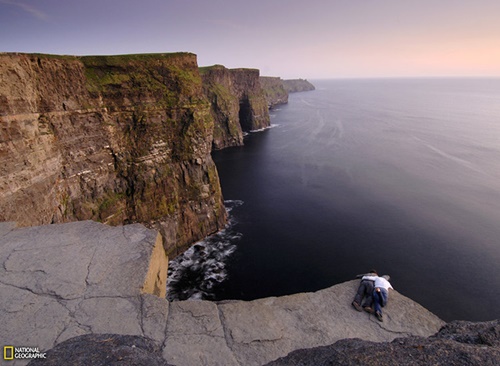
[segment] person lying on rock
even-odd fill
[[[367,279],[367,277],[373,278],[378,276],[377,271],[373,269],[366,274],[357,275],[356,278],[361,278],[361,281],[354,299],[352,305],[356,310],[361,312],[363,305],[364,310],[370,313],[373,313],[372,304],[373,299],[374,283],[374,279]],[[364,297],[364,302],[362,301]]]
[[[393,288],[389,281],[390,277],[386,275],[380,277],[378,276],[365,276],[361,279],[370,280],[374,280],[373,300],[376,318],[380,321],[383,321],[382,311],[382,307],[385,307],[387,304],[389,293],[389,289],[393,289]]]

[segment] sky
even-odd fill
[[[259,68],[262,75],[290,78],[410,77],[435,76],[500,76],[500,0],[246,0],[0,0],[0,52],[19,52],[82,55],[177,52],[178,51],[197,53],[199,66],[221,64],[231,68],[240,67]]]

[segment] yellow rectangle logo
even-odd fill
[[[4,360],[13,360],[14,358],[14,347],[12,346],[4,346]],[[9,352],[10,350],[10,354],[9,356]]]

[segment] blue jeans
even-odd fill
[[[388,297],[388,293],[386,289],[380,288],[380,292],[375,291],[373,292],[373,296],[374,308],[376,312],[382,313],[382,312],[381,308],[386,306],[387,305]]]
[[[365,307],[371,307],[372,303],[372,295],[374,288],[374,281],[366,280],[362,280],[358,288],[357,293],[354,299],[355,302]],[[365,297],[365,300],[363,304],[362,303],[363,297]]]

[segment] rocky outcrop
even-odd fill
[[[310,83],[310,82],[304,79],[290,79],[288,80],[283,80],[283,82],[284,86],[288,93],[300,92],[307,91],[315,90],[315,89],[314,85]]]
[[[160,236],[155,230],[150,230],[139,224],[114,227],[90,221],[77,222],[16,229],[12,223],[0,223],[0,314],[0,339],[5,345],[38,347],[47,350],[62,341],[82,334],[110,332],[145,336],[151,338],[163,337],[168,305],[164,299],[167,273],[167,259]]]
[[[288,99],[289,93],[299,92],[306,91],[315,90],[315,86],[306,80],[301,79],[287,80],[283,80],[278,77],[260,77],[260,82],[264,91],[265,96],[269,107],[271,110],[275,106],[288,103]]]
[[[211,302],[207,301],[182,301],[169,303],[156,288],[162,284],[164,272],[157,271],[155,277],[148,274],[156,261],[158,242],[157,233],[138,224],[114,227],[88,221],[63,224],[17,229],[7,222],[0,225],[0,338],[5,345],[39,347],[43,352],[71,338],[88,334],[115,334],[150,338],[160,348],[163,360],[174,365],[261,365],[285,356],[294,350],[328,345],[345,338],[359,338],[374,342],[391,342],[395,337],[410,336],[429,336],[437,332],[444,323],[437,317],[408,298],[393,291],[388,305],[384,311],[384,323],[379,322],[372,314],[356,312],[350,304],[360,281],[351,281],[316,292],[248,301]],[[158,278],[157,285],[149,290],[145,283],[152,277]],[[82,346],[89,346],[88,338],[83,338]]]
[[[436,334],[428,338],[418,337],[397,338],[391,342],[376,343],[357,339],[347,339],[339,341],[332,345],[304,350],[297,350],[287,356],[267,364],[267,366],[314,366],[341,365],[351,366],[358,365],[366,365],[381,366],[392,365],[396,366],[403,365],[440,365],[444,366],[453,365],[474,365],[478,366],[497,365],[500,359],[500,320],[477,323],[458,321],[447,324]]]
[[[211,113],[215,121],[213,137],[213,149],[220,149],[231,146],[239,146],[243,144],[243,132],[267,128],[270,124],[268,108],[264,93],[259,80],[259,70],[253,69],[228,69],[221,65],[199,68],[203,81],[203,90],[211,104]]]
[[[284,86],[283,80],[278,77],[270,77],[260,76],[260,82],[264,91],[265,96],[269,107],[271,109],[275,106],[288,103],[288,93]]]
[[[29,363],[30,366],[42,365],[47,366],[59,366],[63,365],[80,366],[170,366],[162,357],[161,347],[158,343],[148,338],[137,336],[109,334],[88,334],[70,339],[61,343],[46,353],[46,359],[42,359],[34,360]]]
[[[174,255],[193,242],[224,227],[226,217],[216,168],[210,156],[214,126],[210,104],[204,96],[195,54],[171,54],[85,57],[71,57],[27,54],[0,54],[0,211],[0,221],[13,220],[24,226],[92,219],[113,225],[134,222],[140,222],[161,231],[169,254]],[[248,82],[254,86],[259,71],[250,71],[256,76]],[[243,100],[252,101],[255,95],[248,92]],[[257,126],[265,117],[249,121]],[[246,104],[260,113],[251,102]],[[243,70],[235,74],[249,74]]]
[[[287,356],[271,362],[266,366],[286,366],[369,365],[396,365],[434,365],[495,366],[500,358],[500,320],[475,323],[467,322],[454,322],[446,325],[436,334],[428,338],[416,337],[398,338],[391,342],[376,343],[357,339],[346,339],[337,342],[333,345],[304,350],[297,350]],[[72,365],[76,366],[97,365],[171,365],[162,358],[159,345],[150,339],[142,337],[107,334],[103,335],[86,335],[73,338],[58,345],[47,353],[47,361],[34,361],[29,365]]]
[[[238,96],[232,93],[231,87],[232,83],[232,76],[230,70],[220,65],[200,69],[203,81],[203,88],[204,92],[211,104],[211,112],[215,122],[213,137],[213,149],[220,149],[231,146],[239,146],[243,145],[243,133],[239,118],[240,104]]]

